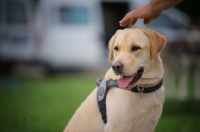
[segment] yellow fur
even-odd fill
[[[131,92],[127,90],[116,88],[112,88],[108,91],[106,103],[107,111],[107,124],[103,123],[100,113],[98,109],[96,97],[97,87],[93,91],[86,99],[77,110],[69,122],[64,131],[65,132],[131,132],[153,132],[158,121],[161,115],[164,101],[164,89],[163,85],[160,89],[154,92],[146,94],[143,94],[143,98],[140,98],[139,94]],[[109,43],[109,47],[110,51],[109,60],[119,61],[123,63],[123,73],[125,76],[129,76],[135,73],[141,66],[144,67],[144,72],[142,76],[137,83],[142,84],[151,84],[156,82],[163,77],[163,69],[162,62],[158,54],[164,47],[166,43],[165,37],[156,32],[152,30],[136,28],[131,28],[117,31],[115,35],[111,39]],[[120,77],[115,75],[112,69],[109,69],[104,77],[108,80],[113,79],[117,79]],[[138,50],[133,52],[130,49],[134,46],[138,46],[142,48]],[[114,47],[118,46],[119,50],[115,52]]]

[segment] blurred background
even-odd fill
[[[62,131],[78,106],[96,86],[95,82],[97,78],[103,78],[105,73],[111,64],[108,60],[108,41],[117,29],[122,29],[119,25],[119,21],[123,18],[126,13],[141,5],[147,4],[151,0],[57,0],[0,0],[0,132],[30,132],[34,131],[39,132],[51,131],[53,132]],[[155,131],[158,132],[189,132],[200,131],[199,120],[200,122],[200,11],[199,9],[200,1],[196,0],[191,1],[185,0],[182,3],[175,7],[161,13],[160,17],[147,25],[143,25],[142,19],[137,22],[135,26],[153,29],[166,36],[168,41],[167,45],[161,55],[163,60],[165,72],[164,78],[165,94],[166,99],[162,116]]]

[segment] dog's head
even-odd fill
[[[121,76],[119,80],[118,81],[119,86],[122,88],[133,87],[136,82],[142,77],[146,78],[151,77],[153,76],[152,71],[153,70],[154,70],[154,74],[158,74],[156,73],[155,72],[155,68],[163,66],[159,57],[159,54],[161,51],[165,46],[166,42],[166,38],[160,34],[152,30],[147,29],[133,28],[129,28],[131,29],[118,30],[109,42],[109,47],[110,51],[109,58],[110,61],[114,60],[112,63],[112,68],[116,75],[120,75]],[[151,74],[149,74],[150,72],[151,70]],[[160,70],[162,69],[161,67]]]

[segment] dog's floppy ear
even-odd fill
[[[117,35],[119,31],[119,29],[112,37],[109,42],[109,51],[110,49],[109,57],[109,61],[112,61],[113,57],[114,57],[113,52],[113,46]]]
[[[145,29],[144,31],[143,29],[145,36],[146,34],[150,41],[150,51],[151,55],[154,59],[158,59],[158,53],[160,53],[165,46],[167,41],[165,36],[162,35],[155,31],[147,29]]]

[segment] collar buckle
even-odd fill
[[[141,88],[137,86],[138,90],[138,93],[143,93],[144,89],[144,87]]]
[[[140,95],[141,100],[143,97],[144,86],[141,88],[137,86],[138,92]]]

